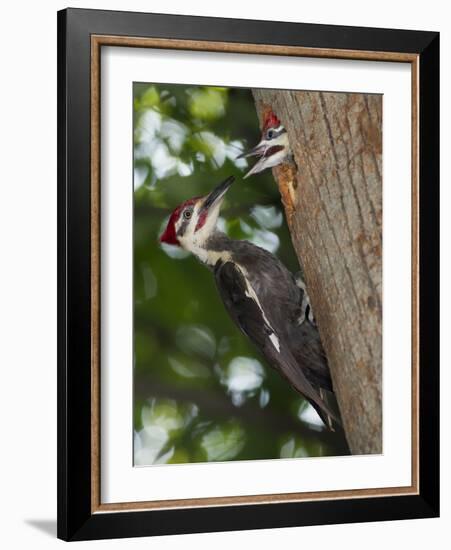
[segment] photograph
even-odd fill
[[[445,397],[451,382],[451,291],[451,166],[450,157],[451,35],[446,2],[403,4],[382,0],[370,8],[355,0],[315,2],[219,2],[171,0],[158,3],[113,0],[26,2],[3,4],[1,113],[2,265],[2,436],[2,547],[8,550],[61,550],[63,543],[82,543],[79,550],[271,550],[288,549],[377,550],[394,547],[424,550],[450,539],[451,399]]]
[[[431,518],[439,515],[439,322],[438,268],[439,34],[434,31],[218,17],[67,8],[58,12],[58,537],[64,540],[86,540]]]
[[[169,464],[328,457],[382,453],[382,94],[373,94],[133,82],[133,459],[135,467]]]

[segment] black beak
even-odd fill
[[[230,176],[211,191],[209,195],[206,197],[202,206],[202,209],[210,209],[214,205],[221,199],[222,199],[225,194],[233,182],[234,182],[235,178],[234,176]]]
[[[251,156],[262,156],[266,148],[266,146],[261,144],[261,142],[258,144],[253,148],[248,151],[242,153],[236,157],[237,159],[244,158]]]

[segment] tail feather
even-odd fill
[[[342,422],[340,414],[336,400],[332,393],[328,392],[321,388],[319,388],[319,394],[326,407],[323,408],[314,402],[310,401],[311,404],[314,408],[320,417],[324,424],[329,430],[334,432],[336,427],[342,427]]]

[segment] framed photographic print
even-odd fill
[[[430,517],[439,514],[438,271],[438,108],[439,38],[438,33],[70,9],[58,13],[58,181],[59,204],[58,537],[73,540]]]

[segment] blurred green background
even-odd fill
[[[226,196],[219,221],[220,228],[233,238],[246,239],[273,252],[295,273],[299,268],[281,206],[279,193],[270,170],[244,181],[243,177],[248,161],[235,159],[242,149],[258,143],[260,132],[251,90],[175,85],[134,83],[134,303],[134,465],[305,457],[348,454],[343,435],[325,430],[315,411],[271,368],[229,318],[218,295],[211,272],[181,249],[160,244],[158,240],[170,213],[179,203],[191,197],[206,194],[223,179],[233,174],[238,178]]]

